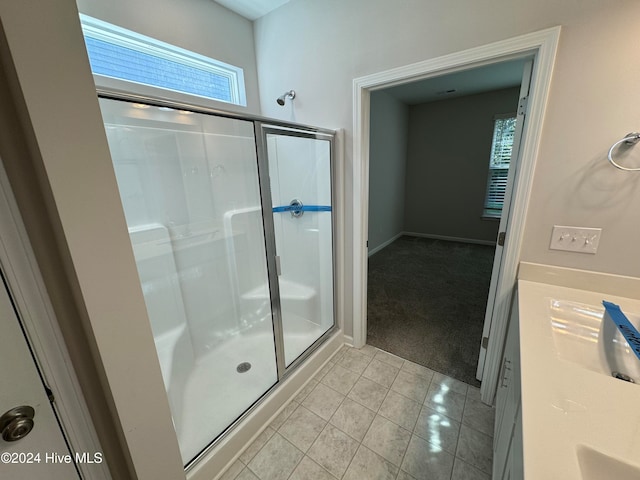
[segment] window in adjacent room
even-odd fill
[[[515,131],[516,119],[515,113],[496,116],[494,124],[493,138],[490,159],[489,172],[483,213],[483,217],[488,218],[500,218],[503,208],[507,183]]]
[[[94,75],[102,76],[197,96],[238,105],[246,106],[243,70],[239,68],[116,26],[100,20],[81,14],[81,21],[90,63]]]

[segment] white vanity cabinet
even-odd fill
[[[493,460],[493,480],[519,480],[523,478],[523,452],[521,410],[520,350],[519,343],[519,329],[518,296],[516,291],[514,296],[502,363],[499,382],[496,397],[496,416],[494,433]]]

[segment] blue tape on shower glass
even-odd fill
[[[640,360],[640,334],[636,328],[631,323],[621,310],[619,306],[610,302],[604,301],[603,302],[606,312],[623,336],[638,359]]]
[[[314,205],[305,205],[301,207],[297,206],[288,205],[286,206],[281,206],[273,207],[273,212],[289,212],[293,211],[316,212],[329,212],[332,210],[332,206]]]

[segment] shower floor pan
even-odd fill
[[[181,405],[180,423],[176,428],[183,459],[186,464],[220,434],[277,382],[274,343],[271,332],[252,332],[248,334],[239,334],[197,359],[185,383]],[[326,331],[314,323],[294,315],[283,315],[285,357],[297,358]],[[246,370],[246,363],[251,364],[250,368]]]

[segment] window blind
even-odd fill
[[[508,177],[508,173],[511,157],[515,132],[516,120],[516,116],[506,116],[502,118],[495,119],[490,160],[486,194],[483,213],[483,217],[494,218],[500,218],[503,209]]]

